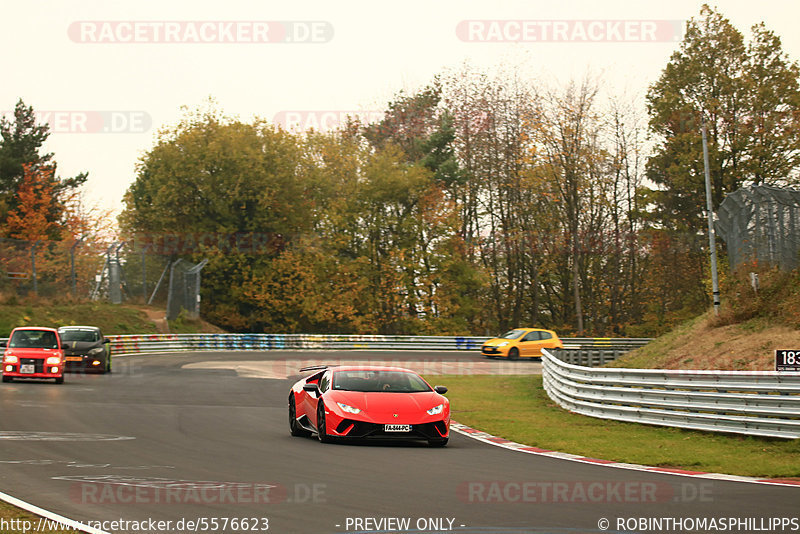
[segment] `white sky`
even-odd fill
[[[72,131],[62,125],[51,135],[46,148],[55,153],[61,177],[88,170],[87,200],[119,211],[123,194],[134,178],[135,161],[153,145],[157,128],[177,122],[181,106],[198,107],[211,95],[225,113],[249,120],[256,116],[272,119],[282,111],[335,112],[380,110],[398,90],[414,91],[429,82],[435,74],[467,62],[488,69],[501,63],[524,65],[524,70],[545,81],[581,78],[589,71],[599,76],[608,92],[642,95],[660,73],[678,42],[463,42],[455,32],[459,23],[466,20],[561,21],[651,20],[682,21],[698,15],[703,1],[673,0],[669,2],[573,0],[550,1],[514,0],[412,0],[389,2],[355,0],[286,2],[231,0],[220,1],[148,0],[130,1],[90,0],[31,0],[24,2],[0,2],[0,47],[3,51],[0,90],[0,112],[11,110],[19,97],[38,112],[61,112],[60,119],[75,121]],[[77,43],[74,31],[80,21],[316,21],[334,30],[329,42],[311,44],[283,43]],[[800,3],[795,0],[731,0],[715,4],[747,36],[750,26],[762,20],[782,38],[784,49],[794,59],[800,59]],[[84,112],[113,112],[121,133],[85,133]],[[139,121],[133,131],[120,121]],[[96,115],[89,115],[88,129],[95,126]]]

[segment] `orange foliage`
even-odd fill
[[[43,240],[60,234],[62,230],[56,221],[49,220],[48,216],[57,210],[56,201],[52,190],[54,169],[50,166],[46,166],[39,168],[33,168],[32,164],[25,164],[23,179],[17,194],[18,206],[8,214],[6,223],[8,236],[13,238],[31,240]]]

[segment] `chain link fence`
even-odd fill
[[[193,264],[179,258],[170,266],[170,274],[167,307],[167,319],[172,320],[177,318],[184,309],[188,318],[195,319],[199,317],[200,307],[201,271],[209,260],[204,260],[197,264]]]
[[[38,240],[34,241],[5,238],[0,238],[0,293],[22,296],[29,294],[51,297],[68,296],[75,298],[89,298],[96,276],[103,264],[104,243],[83,240],[55,241]]]
[[[747,261],[755,260],[759,262],[776,266],[784,270],[794,270],[800,263],[800,234],[800,191],[791,189],[768,186],[753,186],[740,189],[728,195],[719,207],[715,228],[722,239],[726,242],[731,269]]]
[[[167,317],[172,320],[178,317],[183,309],[189,318],[199,318],[200,306],[201,272],[208,260],[196,264],[183,259],[176,259],[175,255],[166,255],[154,246],[122,242],[106,242],[83,240],[53,241],[0,238],[0,295],[55,297],[70,296],[77,300],[106,300],[117,304],[128,301],[167,307]]]

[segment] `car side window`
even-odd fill
[[[324,392],[328,390],[330,383],[330,375],[326,372],[322,377],[319,382],[319,386],[320,392],[324,393]]]
[[[532,331],[527,334],[522,341],[528,342],[529,341],[537,341],[541,338],[539,336],[540,332],[536,331]]]
[[[544,340],[552,339],[552,334],[551,334],[548,332],[541,332],[541,339]]]

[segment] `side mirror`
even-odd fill
[[[303,389],[304,391],[309,392],[317,393],[319,392],[319,388],[318,384],[314,383],[308,383],[304,384]]]
[[[435,386],[434,389],[435,392],[439,394],[445,394],[448,390],[448,388],[444,386]]]
[[[104,344],[106,343],[110,343],[110,339],[106,337],[103,337],[102,343]]]

